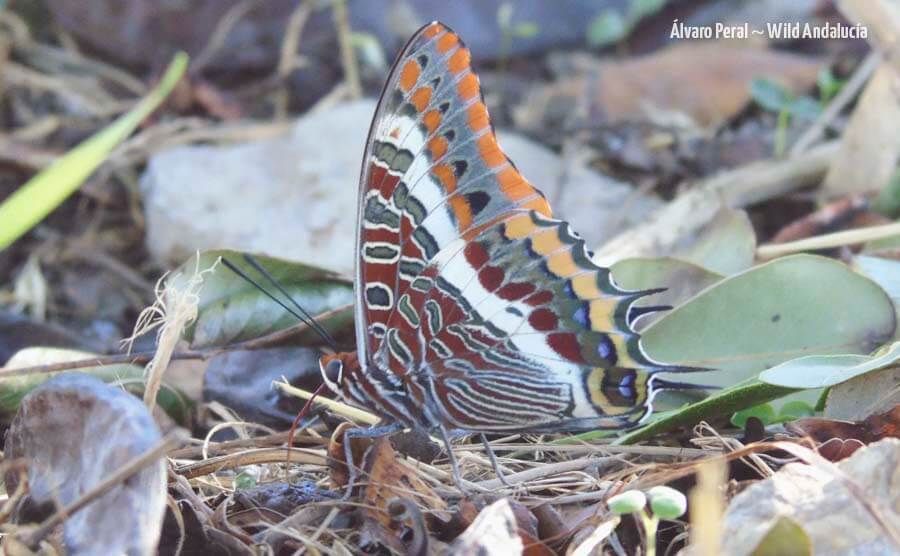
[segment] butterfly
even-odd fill
[[[338,397],[381,416],[385,425],[361,431],[355,436],[381,435],[409,428],[439,432],[447,446],[457,484],[462,482],[449,445],[448,430],[482,434],[486,432],[572,432],[633,427],[648,415],[656,392],[690,386],[663,379],[659,374],[699,370],[655,361],[647,354],[633,325],[638,316],[664,307],[636,307],[635,301],[663,290],[629,291],[618,287],[609,269],[594,265],[583,240],[565,222],[554,217],[545,196],[524,178],[498,144],[468,50],[456,33],[438,21],[421,28],[402,49],[387,79],[367,138],[359,188],[355,276],[355,323],[357,351],[323,356],[319,362],[324,381]]]

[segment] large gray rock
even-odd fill
[[[370,99],[342,105],[300,118],[290,134],[280,138],[232,146],[180,146],[153,156],[142,179],[147,226],[147,246],[152,254],[166,264],[178,264],[200,249],[227,248],[263,253],[314,264],[349,274],[353,267],[357,187],[365,139],[375,105]],[[500,143],[525,176],[546,194],[557,215],[568,219],[593,247],[645,216],[660,204],[657,199],[637,196],[632,188],[586,168],[583,164],[564,161],[550,150],[515,133],[500,133]]]

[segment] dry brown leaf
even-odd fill
[[[517,532],[518,526],[510,502],[506,499],[500,499],[482,510],[473,522],[451,546],[449,553],[462,556],[468,555],[491,556],[510,556],[523,554],[524,545]]]
[[[752,46],[748,43],[687,42],[676,44],[649,55],[618,61],[596,63],[589,74],[558,82],[539,91],[527,102],[528,110],[517,111],[517,123],[528,129],[535,129],[541,123],[530,119],[528,114],[558,118],[550,113],[553,108],[562,105],[577,106],[576,99],[590,98],[589,114],[610,123],[638,120],[669,124],[685,123],[713,130],[742,110],[750,100],[750,82],[754,79],[764,77],[779,83],[798,94],[812,87],[822,60]]]
[[[360,499],[359,517],[361,521],[359,543],[361,547],[379,544],[401,553],[408,553],[409,547],[402,537],[404,527],[414,531],[426,529],[422,516],[409,511],[403,513],[407,518],[417,520],[417,524],[395,520],[396,508],[391,505],[398,498],[433,512],[446,510],[446,504],[419,475],[412,465],[399,458],[388,437],[377,438],[351,438],[351,448],[355,466],[361,470],[355,479],[354,495]],[[346,486],[349,479],[343,442],[346,429],[354,427],[346,422],[335,430],[328,448],[329,464],[332,481],[338,487]],[[412,541],[423,541],[415,537]]]
[[[824,197],[831,198],[852,194],[880,190],[891,178],[900,160],[900,136],[897,132],[900,127],[900,75],[891,63],[885,61],[876,71],[866,86],[843,134],[839,151],[831,164],[825,179],[822,192]]]
[[[820,444],[817,449],[821,455],[830,461],[838,461],[851,455],[858,449],[863,447],[867,444],[889,437],[900,438],[900,405],[896,405],[892,410],[873,415],[860,422],[843,421],[823,418],[813,418],[801,419],[785,425],[789,431],[800,436],[808,436]]]
[[[776,443],[779,448],[786,450],[810,463],[790,463],[767,479],[754,483],[732,499],[725,514],[722,547],[734,556],[749,555],[778,519],[785,517],[792,519],[808,534],[817,555],[838,555],[855,554],[880,555],[897,554],[900,547],[900,475],[896,471],[900,462],[900,440],[888,438],[858,450],[852,456],[836,464],[831,464],[807,448],[785,442]]]

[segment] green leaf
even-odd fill
[[[742,429],[746,426],[747,420],[752,417],[759,419],[764,425],[769,425],[775,420],[776,412],[770,403],[764,403],[736,412],[731,419],[731,423],[735,426]]]
[[[775,522],[752,552],[750,556],[809,556],[813,554],[812,543],[807,533],[797,522],[786,516],[780,516]]]
[[[746,270],[753,265],[756,249],[756,236],[752,225],[745,211],[728,208],[722,208],[716,215],[712,222],[701,231],[696,242],[686,248],[677,250],[675,257],[692,262],[708,270],[725,276]]]
[[[800,96],[790,101],[787,107],[788,112],[795,117],[808,121],[813,121],[820,115],[822,110],[821,105],[811,98],[807,96]]]
[[[749,407],[780,398],[798,390],[770,385],[754,380],[748,383],[735,386],[721,391],[703,400],[666,414],[641,427],[628,432],[616,439],[613,443],[625,445],[640,442],[666,432],[692,426],[701,421],[720,416],[732,414]],[[591,439],[583,435],[579,435],[580,440]]]
[[[804,355],[866,354],[893,335],[895,327],[894,309],[889,297],[879,286],[838,261],[806,254],[780,258],[720,281],[686,303],[667,314],[644,331],[644,347],[651,357],[661,361],[717,369],[713,372],[680,374],[674,379],[692,383],[727,387],[756,376],[760,371]]]
[[[612,497],[606,502],[612,512],[621,515],[635,513],[641,511],[645,506],[647,501],[646,496],[642,491],[636,490],[629,490]]]
[[[665,285],[666,290],[647,299],[638,301],[636,306],[653,305],[663,305],[678,306],[706,288],[722,280],[723,276],[689,262],[671,258],[630,258],[616,262],[611,269],[617,284],[625,289],[638,290],[649,289]]]
[[[68,371],[56,371],[8,376],[0,378],[0,421],[8,421],[17,410],[22,398],[34,389],[52,377]],[[36,346],[23,349],[15,353],[2,369],[7,370],[86,360],[100,356],[88,352],[59,348]],[[118,385],[135,395],[142,398],[145,384],[144,367],[130,364],[110,364],[79,368],[72,371],[91,375],[105,382]],[[157,398],[157,403],[174,421],[183,426],[188,426],[192,404],[184,394],[171,386],[164,384]]]
[[[156,89],[152,91],[130,111],[99,132],[78,145],[48,167],[31,178],[0,205],[0,250],[4,249],[32,228],[74,192],[105,159],[112,150],[133,132],[135,128],[157,108],[169,94],[184,72],[188,63],[187,54],[179,53],[174,58]]]
[[[846,81],[837,79],[829,67],[824,67],[817,73],[817,86],[819,91],[820,101],[823,105],[828,103],[841,89],[845,85]]]
[[[651,488],[647,492],[647,496],[650,501],[650,506],[655,516],[661,519],[672,520],[679,518],[686,512],[687,506],[687,498],[679,491],[667,486],[660,485]]]
[[[629,24],[622,15],[615,11],[609,10],[597,16],[589,25],[587,36],[588,43],[593,47],[598,48],[617,42],[626,36],[629,30]]]
[[[782,406],[777,417],[777,422],[787,422],[812,416],[815,414],[815,407],[812,405],[803,401],[797,400],[786,403]]]
[[[824,356],[808,356],[788,361],[763,372],[759,376],[760,380],[773,385],[796,388],[819,388],[833,386],[870,372],[894,366],[900,358],[900,342],[896,342],[871,357],[851,354]]]
[[[193,347],[217,346],[259,337],[297,324],[297,319],[245,280],[220,263],[213,272],[205,275],[200,293],[197,319],[184,335]],[[319,323],[331,332],[346,331],[352,324],[353,289],[350,282],[333,272],[315,267],[266,256],[255,256],[259,262],[309,314],[313,316],[342,307],[347,308]],[[244,260],[242,253],[226,250],[215,250],[201,253],[198,258],[194,256],[171,274],[167,281],[182,290],[186,282],[195,271],[211,268],[223,256],[277,296],[276,290]],[[314,338],[314,332],[308,330],[306,337]]]
[[[778,113],[790,103],[793,97],[790,91],[781,85],[771,80],[763,78],[758,78],[751,81],[750,88],[750,94],[752,99],[762,108],[768,111]]]

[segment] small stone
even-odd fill
[[[368,127],[375,109],[374,100],[359,100],[300,117],[290,134],[280,138],[229,146],[179,146],[152,156],[142,180],[147,226],[146,242],[149,251],[164,264],[179,264],[199,250],[226,248],[271,255],[351,274],[354,263],[358,182]],[[546,195],[557,216],[568,220],[592,248],[636,222],[661,204],[657,198],[636,195],[632,188],[589,169],[583,162],[565,160],[541,145],[512,132],[500,132],[499,143],[527,179]]]

